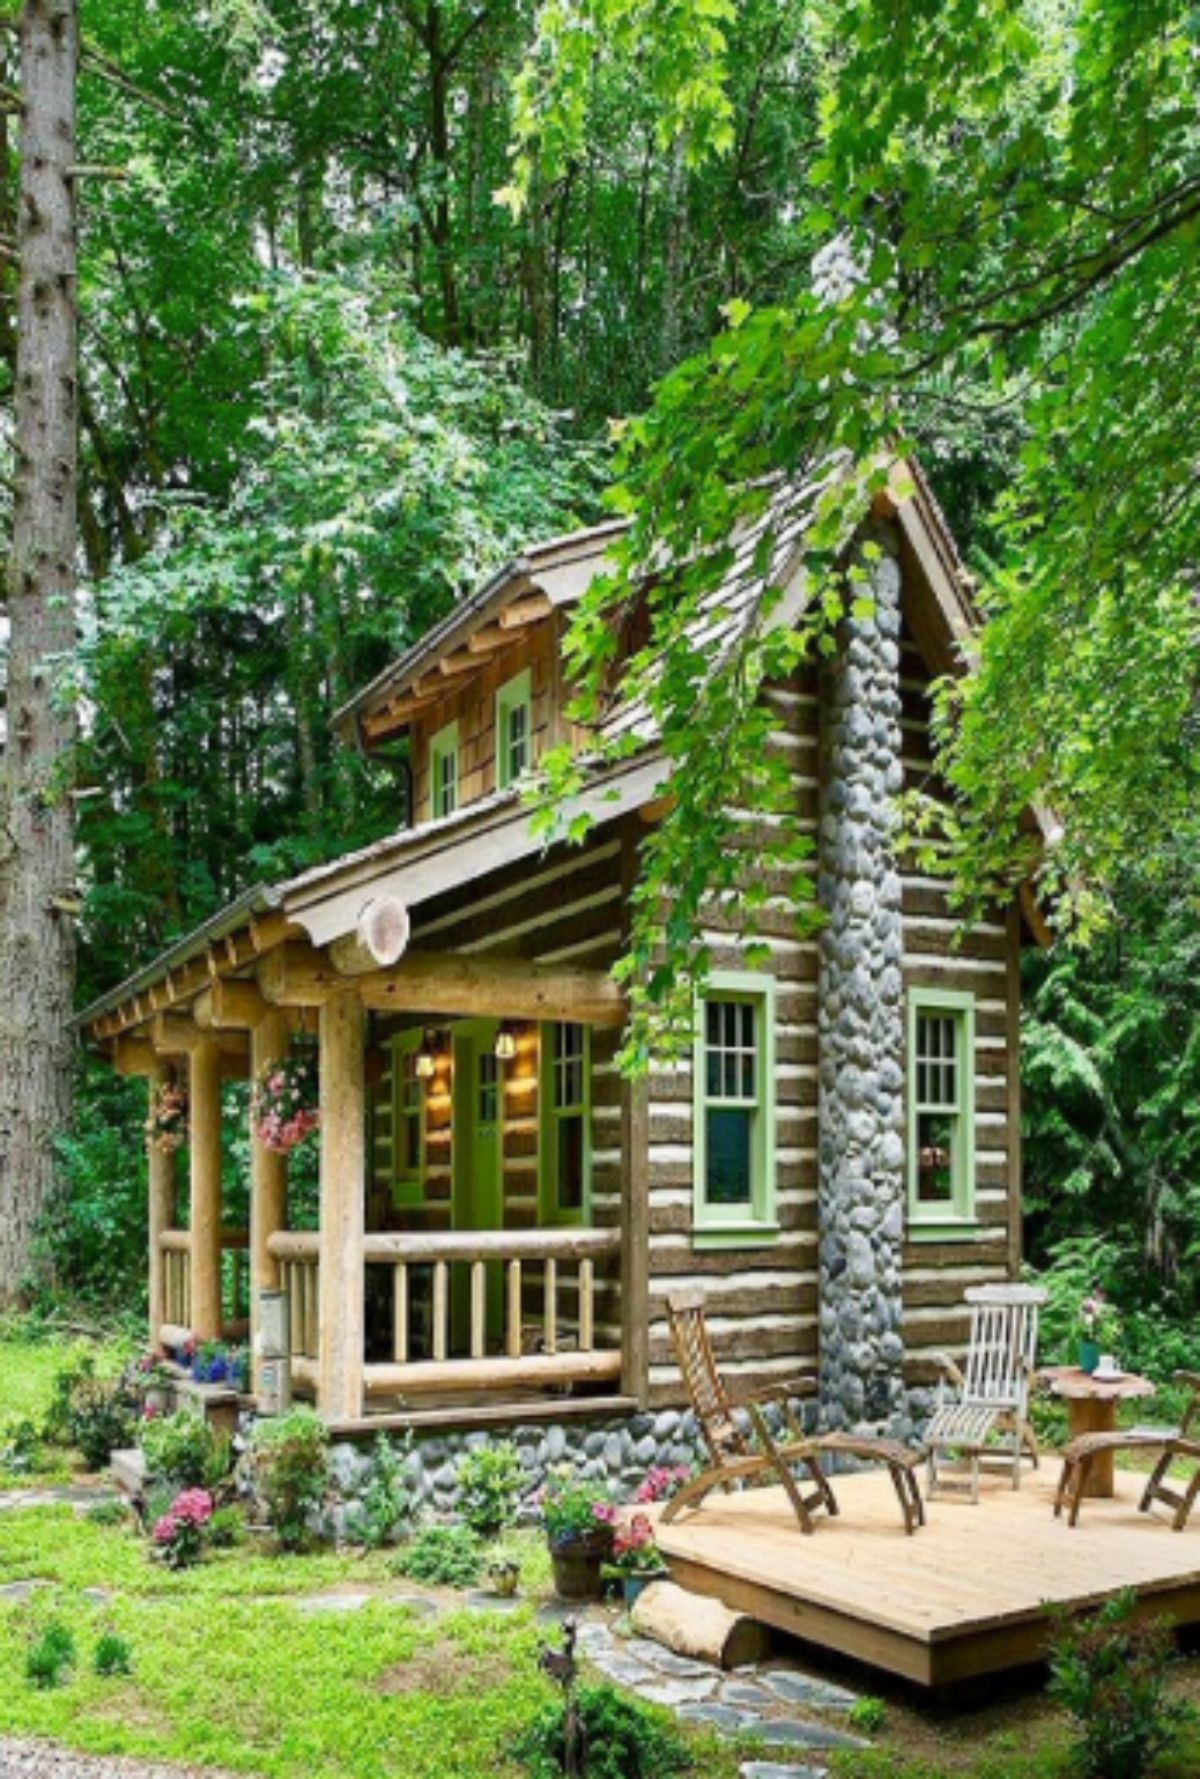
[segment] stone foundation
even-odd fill
[[[821,708],[821,780],[818,875],[820,903],[829,916],[819,938],[819,1068],[820,1388],[823,1427],[908,1435],[910,1427],[902,1373],[902,1268],[904,1221],[904,1041],[901,882],[894,860],[895,800],[902,788],[900,670],[901,578],[891,534],[880,530],[873,538],[886,552],[872,569],[873,612],[846,620],[839,654],[824,673]]]

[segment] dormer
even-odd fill
[[[452,817],[460,810],[510,789],[553,746],[575,738],[566,710],[571,697],[562,677],[562,640],[569,612],[594,577],[605,570],[605,552],[624,526],[618,521],[535,545],[503,567],[335,715],[338,733],[373,752],[406,738],[412,774],[412,820],[417,823]]]

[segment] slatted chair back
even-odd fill
[[[692,1407],[709,1453],[716,1463],[732,1455],[747,1455],[753,1448],[737,1424],[733,1409],[717,1368],[705,1320],[703,1294],[697,1290],[670,1294],[667,1301],[669,1323],[679,1365]]]
[[[964,1294],[971,1311],[970,1340],[964,1375],[963,1404],[1013,1409],[1023,1414],[1028,1400],[1029,1382],[1036,1360],[1040,1309],[1048,1298],[1044,1288],[1023,1285],[995,1284],[968,1288]]]

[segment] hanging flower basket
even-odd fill
[[[318,1127],[320,1118],[317,1055],[315,1045],[297,1045],[287,1057],[268,1066],[256,1081],[253,1098],[253,1126],[257,1139],[273,1153],[288,1154],[309,1138]]]
[[[155,1087],[151,1098],[146,1130],[153,1145],[162,1151],[171,1152],[183,1146],[188,1141],[188,1097],[185,1087],[175,1082],[169,1082]]]

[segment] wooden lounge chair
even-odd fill
[[[784,1488],[805,1534],[814,1531],[814,1514],[822,1509],[835,1516],[839,1509],[820,1460],[824,1454],[839,1454],[888,1466],[908,1534],[924,1523],[924,1510],[914,1471],[921,1458],[892,1440],[838,1433],[821,1436],[807,1435],[791,1408],[794,1399],[816,1393],[816,1380],[808,1374],[749,1393],[735,1403],[728,1394],[715,1362],[705,1320],[703,1294],[696,1290],[668,1296],[668,1314],[678,1361],[710,1460],[710,1466],[671,1497],[661,1516],[664,1522],[672,1521],[686,1507],[696,1507],[709,1492],[773,1478]],[[769,1428],[763,1408],[772,1403],[779,1407],[789,1437],[780,1445]],[[806,1495],[793,1470],[806,1471],[812,1486]],[[744,1409],[750,1421],[753,1437],[738,1423],[738,1409]]]
[[[962,1371],[945,1353],[936,1356],[941,1372],[937,1404],[923,1439],[928,1463],[927,1495],[965,1493],[977,1503],[981,1459],[993,1452],[1011,1466],[1012,1488],[1020,1487],[1022,1458],[1028,1456],[1037,1468],[1039,1451],[1027,1414],[1036,1356],[1039,1312],[1048,1295],[1042,1288],[1015,1284],[997,1284],[968,1288],[964,1298],[972,1310],[968,1354]],[[951,1480],[965,1471],[966,1483]]]
[[[1200,1374],[1180,1371],[1174,1374],[1174,1381],[1188,1391],[1188,1400],[1179,1426],[1168,1428],[1141,1426],[1128,1429],[1081,1434],[1063,1449],[1063,1466],[1055,1496],[1054,1513],[1057,1518],[1069,1502],[1068,1525],[1076,1526],[1092,1465],[1100,1455],[1156,1449],[1161,1452],[1139,1501],[1139,1512],[1147,1513],[1157,1501],[1171,1509],[1171,1525],[1176,1532],[1184,1529],[1200,1491],[1200,1430],[1196,1429],[1200,1413]],[[1189,1480],[1181,1489],[1168,1485],[1166,1478],[1171,1465],[1180,1459],[1193,1465]]]

